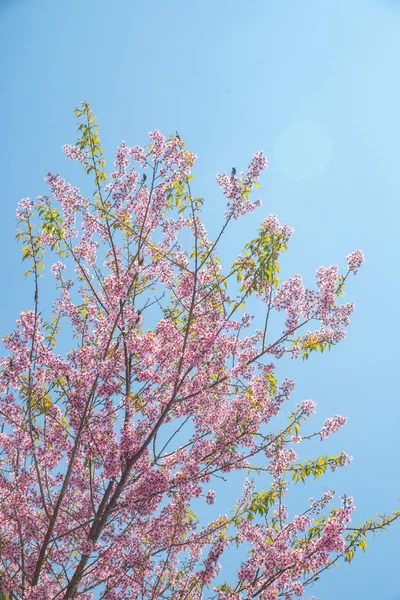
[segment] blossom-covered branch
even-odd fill
[[[354,500],[343,495],[338,507],[328,508],[335,495],[329,491],[292,516],[284,503],[291,485],[350,464],[346,452],[302,462],[297,453],[302,442],[323,440],[346,423],[341,415],[329,416],[314,433],[304,430],[315,412],[315,403],[306,399],[290,410],[286,426],[278,427],[273,420],[291,405],[294,382],[276,377],[276,362],[286,357],[307,359],[311,353],[330,348],[344,339],[354,306],[341,300],[349,275],[358,272],[364,257],[359,249],[348,256],[344,272],[335,266],[317,268],[315,288],[306,288],[299,274],[281,282],[278,261],[287,248],[293,231],[273,214],[263,219],[258,231],[224,271],[217,255],[229,225],[262,205],[252,196],[268,163],[261,151],[255,154],[244,171],[216,176],[227,208],[216,239],[209,239],[201,213],[204,200],[193,192],[192,171],[196,158],[178,135],[166,138],[158,131],[150,133],[147,147],[119,145],[112,173],[107,174],[96,121],[87,103],[76,110],[80,136],[75,146],[63,146],[66,156],[79,164],[93,181],[93,194],[89,198],[57,174],[47,174],[48,195],[21,201],[17,209],[22,255],[34,280],[33,309],[21,313],[14,330],[4,338],[6,353],[1,360],[0,397],[0,597],[13,600],[177,599],[217,598],[221,600],[295,598],[327,567],[362,547],[372,524],[349,530]],[[212,483],[227,480],[235,470],[244,474],[243,495],[235,502],[226,497],[226,515],[212,514],[218,494]],[[239,547],[243,560],[235,579],[226,582],[220,564],[228,547]],[[56,296],[51,308],[45,305],[41,284],[45,259],[53,265],[44,273],[53,279]],[[281,310],[287,315],[281,332],[269,326]],[[248,476],[262,472],[261,490]],[[194,503],[203,502],[201,518],[194,513]],[[256,308],[251,315],[245,312],[248,299]],[[387,525],[399,516],[395,513],[381,521]]]

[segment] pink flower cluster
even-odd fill
[[[62,149],[66,156],[72,160],[85,164],[88,162],[87,159],[85,155],[78,146],[64,145],[63,145]]]
[[[338,415],[334,415],[334,417],[326,419],[324,422],[320,433],[321,439],[325,439],[332,434],[337,432],[342,426],[346,424],[348,418]]]
[[[18,204],[18,209],[17,207],[16,212],[17,218],[21,221],[26,221],[34,205],[34,202],[29,198],[23,198]]]
[[[355,275],[356,274],[357,274],[359,269],[363,263],[365,259],[364,260],[364,255],[362,251],[358,249],[347,256],[347,262],[349,271],[353,271]]]
[[[261,205],[261,201],[257,199],[254,203],[249,200],[248,194],[252,189],[261,173],[266,170],[268,165],[267,160],[261,152],[256,152],[248,166],[247,173],[241,175],[239,178],[234,171],[229,175],[225,173],[217,176],[216,180],[218,185],[222,190],[224,195],[228,202],[226,215],[228,219],[232,218],[236,219],[254,210]]]

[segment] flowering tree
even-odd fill
[[[349,561],[357,548],[366,546],[366,533],[384,527],[399,516],[399,511],[350,529],[353,499],[346,496],[332,509],[333,492],[328,492],[290,517],[284,503],[290,484],[318,476],[351,462],[346,452],[300,462],[294,449],[303,441],[332,434],[346,422],[339,414],[327,419],[318,432],[301,436],[304,423],[315,413],[315,403],[308,399],[292,408],[284,427],[273,427],[273,419],[288,402],[295,384],[289,380],[277,381],[273,363],[287,356],[304,358],[337,344],[345,335],[353,305],[340,302],[346,280],[364,261],[359,249],[348,256],[344,275],[335,266],[317,269],[316,289],[305,289],[299,275],[281,284],[278,277],[280,255],[287,247],[292,231],[271,215],[261,223],[258,233],[224,273],[216,253],[227,226],[260,204],[249,197],[267,163],[262,153],[255,153],[245,173],[220,174],[216,180],[227,201],[225,220],[215,241],[210,241],[200,216],[203,199],[192,194],[190,173],[196,158],[177,135],[166,140],[159,132],[150,133],[150,144],[144,148],[119,146],[113,173],[107,178],[95,119],[86,103],[76,110],[81,136],[75,147],[64,146],[65,153],[94,177],[94,195],[88,199],[58,175],[47,175],[50,196],[22,200],[17,211],[22,252],[34,284],[34,309],[21,314],[14,331],[3,340],[8,354],[1,360],[0,597],[4,599],[158,599],[195,600],[201,598],[287,600],[301,595],[322,571],[342,558]],[[228,514],[201,523],[193,510],[193,503],[214,504],[213,480],[241,470],[245,480],[242,494],[227,507]],[[40,280],[45,250],[55,259],[51,270],[57,295],[49,318],[41,311]],[[228,547],[238,547],[243,560],[237,574],[226,581],[218,563]],[[252,329],[252,317],[242,311],[251,297],[258,303],[263,327]],[[269,325],[276,311],[287,313],[281,334],[273,340]],[[262,490],[255,488],[254,473],[261,473]],[[69,351],[57,354],[56,341]]]

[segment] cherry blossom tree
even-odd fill
[[[48,174],[49,195],[20,201],[17,212],[23,258],[33,282],[33,308],[21,314],[12,333],[4,338],[5,352],[1,361],[0,438],[0,598],[10,600],[169,598],[180,600],[290,599],[302,596],[323,571],[341,559],[350,561],[358,548],[365,549],[367,535],[398,519],[399,511],[351,529],[354,499],[328,491],[291,515],[285,503],[292,485],[347,465],[352,459],[344,452],[301,462],[295,449],[315,438],[323,440],[343,426],[347,419],[336,414],[314,430],[307,423],[315,413],[315,402],[306,399],[294,406],[290,399],[295,384],[288,379],[278,381],[275,364],[286,357],[307,359],[312,353],[336,346],[345,336],[353,306],[341,299],[347,279],[358,271],[364,259],[360,249],[350,254],[343,274],[336,265],[317,269],[315,289],[306,289],[299,274],[284,282],[279,281],[279,257],[287,248],[293,230],[270,215],[262,221],[257,234],[224,271],[217,254],[226,228],[261,204],[251,196],[268,161],[260,151],[253,156],[245,172],[217,175],[217,183],[226,201],[225,219],[215,240],[209,239],[200,214],[204,200],[192,192],[191,171],[196,159],[178,135],[166,139],[156,130],[146,147],[119,145],[112,173],[107,177],[96,121],[87,103],[75,111],[81,135],[75,146],[64,146],[66,156],[80,163],[94,183],[94,193],[88,198],[58,175]],[[203,503],[202,514],[207,514],[215,500],[214,482],[227,480],[234,470],[243,474],[243,492],[232,500],[226,493],[226,513],[205,520],[196,516],[194,506]],[[45,252],[52,264],[55,300],[47,314],[41,287]],[[235,547],[243,560],[237,573],[227,578],[219,563],[229,547]],[[286,316],[280,335],[273,337],[270,326],[282,311]],[[255,308],[255,318],[244,311],[249,300]]]

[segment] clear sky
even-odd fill
[[[158,128],[169,136],[177,130],[199,157],[195,172],[197,191],[207,200],[206,219],[212,231],[222,211],[214,174],[235,167],[243,170],[254,151],[263,149],[269,158],[270,169],[262,181],[263,207],[240,224],[225,240],[224,256],[233,256],[267,213],[275,213],[296,230],[282,268],[286,277],[300,272],[311,285],[316,267],[338,263],[344,267],[346,254],[359,247],[365,251],[366,262],[357,278],[352,278],[346,294],[357,304],[347,340],[327,355],[313,357],[306,363],[286,363],[287,373],[297,379],[295,402],[312,397],[318,404],[318,422],[336,412],[350,418],[345,428],[317,452],[345,450],[355,458],[352,466],[319,482],[317,487],[355,496],[358,520],[398,508],[400,443],[398,308],[400,287],[399,272],[400,8],[400,0],[155,0],[151,2],[132,0],[0,0],[0,76],[1,259],[0,333],[10,331],[19,312],[31,305],[15,238],[15,202],[47,192],[42,178],[51,170],[73,180],[77,172],[60,151],[62,143],[74,143],[76,126],[71,114],[81,100],[89,101],[98,117],[102,141],[110,160],[121,139],[132,145],[146,143],[146,132]],[[329,571],[311,591],[323,600],[400,600],[399,559],[400,524],[371,540],[367,555],[358,555],[351,565]]]

